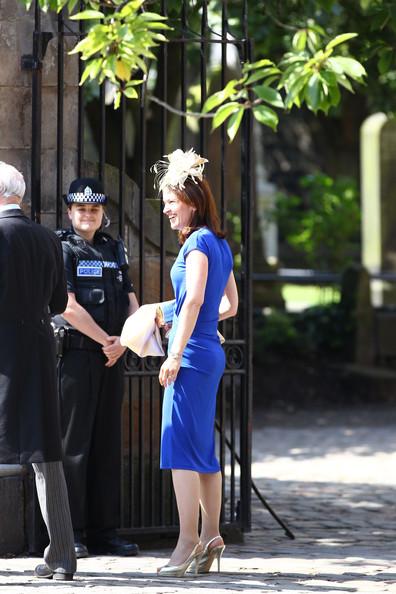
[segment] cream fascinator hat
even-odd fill
[[[184,189],[184,184],[188,177],[196,183],[197,179],[202,181],[203,175],[204,165],[208,160],[200,156],[192,149],[185,151],[178,149],[171,153],[163,156],[169,161],[161,160],[157,161],[150,169],[155,173],[154,187],[161,192],[167,187],[171,187]]]

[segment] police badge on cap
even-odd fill
[[[106,205],[108,197],[106,196],[101,182],[94,178],[78,178],[71,182],[68,194],[63,199],[68,206],[74,203],[85,204],[95,204]]]

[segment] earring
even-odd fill
[[[108,217],[106,213],[104,213],[103,216],[102,224],[104,228],[108,228],[110,226],[111,222],[110,218]]]

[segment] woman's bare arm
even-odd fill
[[[236,315],[238,308],[238,294],[234,275],[232,271],[231,272],[226,285],[223,297],[220,304],[219,311],[219,321],[223,320]]]

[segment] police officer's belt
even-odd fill
[[[102,345],[88,337],[74,330],[67,329],[64,339],[64,348],[68,350],[70,349],[83,350],[102,351]]]

